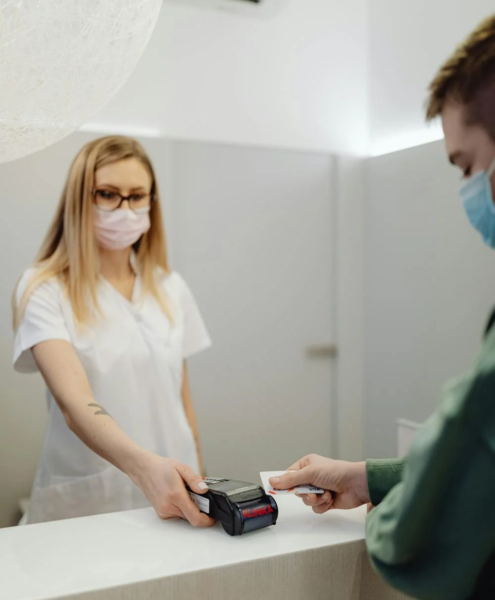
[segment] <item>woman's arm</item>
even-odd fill
[[[190,499],[184,485],[185,481],[196,493],[204,493],[206,488],[201,478],[188,467],[172,459],[163,458],[145,450],[131,440],[93,396],[86,374],[71,344],[61,340],[49,340],[33,347],[32,352],[38,367],[48,387],[59,407],[69,428],[94,452],[128,475],[141,489],[160,517],[166,519],[176,517],[185,518],[196,526],[209,526],[214,522],[208,517],[200,512]]]
[[[183,370],[182,397],[185,413],[194,436],[200,470],[200,474],[203,474],[203,466],[200,442],[199,431],[194,406],[192,400],[188,378],[187,365],[186,361],[184,361]]]

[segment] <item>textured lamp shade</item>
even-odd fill
[[[77,129],[91,116],[103,107],[130,75],[147,44],[158,17],[163,0],[0,0],[0,163],[10,161],[37,151],[61,139]]]

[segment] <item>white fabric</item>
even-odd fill
[[[181,392],[184,359],[210,346],[211,342],[193,296],[183,279],[176,272],[159,278],[173,312],[174,320],[172,326],[154,298],[148,295],[141,301],[141,282],[138,274],[131,303],[127,300],[104,279],[99,283],[98,298],[104,316],[94,325],[82,330],[76,326],[71,306],[58,280],[51,280],[38,287],[32,295],[16,335],[14,346],[14,364],[17,371],[26,373],[35,372],[37,368],[30,350],[33,346],[44,341],[56,339],[69,341],[75,349],[88,377],[96,402],[103,405],[127,435],[139,445],[164,457],[173,457],[197,470],[198,464],[193,436],[184,411]],[[85,446],[68,428],[56,403],[48,392],[49,421],[43,449],[32,493],[28,517],[29,523],[139,508],[148,505],[143,494],[128,478]],[[19,284],[17,296],[19,300],[33,271],[28,270]]]

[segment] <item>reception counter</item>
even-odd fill
[[[70,598],[74,600],[186,600],[198,598],[202,600],[255,600],[259,599],[312,600],[404,600],[404,596],[387,588],[372,571],[367,560],[364,542],[365,510],[333,511],[323,516],[316,515],[293,496],[279,498],[280,517],[277,526],[232,539],[219,526],[206,530],[195,529],[185,522],[177,521],[161,522],[150,509],[0,530],[0,600],[49,600]]]

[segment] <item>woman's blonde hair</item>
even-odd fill
[[[132,158],[138,159],[148,170],[152,179],[152,202],[150,215],[151,227],[133,247],[136,254],[138,270],[142,279],[143,294],[150,294],[156,298],[165,313],[171,319],[170,310],[166,299],[157,284],[156,276],[157,268],[169,273],[165,237],[157,183],[153,167],[149,157],[139,142],[125,136],[108,136],[90,142],[82,148],[72,163],[55,215],[35,261],[35,272],[28,282],[19,302],[13,299],[14,329],[18,327],[26,309],[30,297],[36,288],[52,278],[57,278],[63,283],[67,296],[71,303],[76,322],[83,325],[89,323],[99,309],[97,297],[97,286],[99,278],[98,253],[93,224],[93,195],[95,174],[98,169],[111,163]]]

